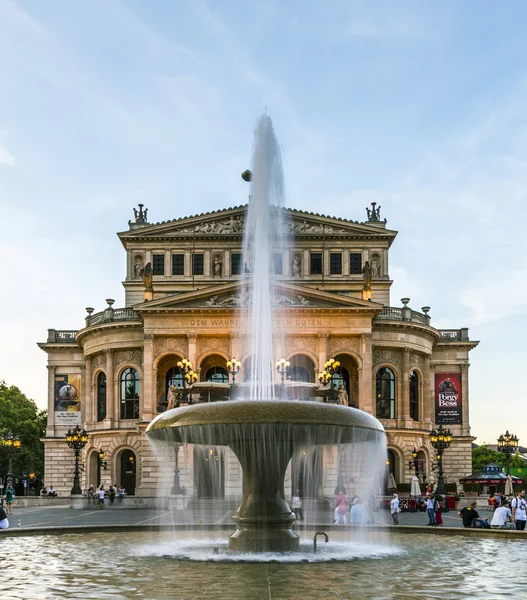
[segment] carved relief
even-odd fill
[[[162,353],[172,351],[179,354],[186,355],[188,352],[188,346],[187,341],[184,337],[168,338],[162,338],[156,337],[154,341],[154,355],[156,356]]]
[[[106,356],[102,353],[96,355],[96,356],[92,358],[92,365],[94,369],[96,368],[100,368],[106,365]]]
[[[138,365],[142,365],[143,361],[143,353],[138,350],[128,351],[117,351],[115,354],[115,365],[117,366],[123,363],[128,363]]]
[[[410,364],[418,367],[423,368],[424,363],[423,356],[419,354],[415,353],[411,353],[410,358]]]
[[[331,337],[330,342],[330,354],[332,355],[338,350],[351,350],[356,352],[360,352],[361,343],[359,337]]]
[[[226,337],[200,337],[198,341],[198,353],[201,357],[201,355],[212,350],[221,351],[228,353],[230,352],[230,339]]]
[[[286,346],[288,354],[289,353],[295,350],[307,350],[313,353],[316,353],[318,345],[318,340],[313,337],[293,337],[295,338],[288,337],[286,341]]]
[[[401,367],[401,363],[402,359],[400,351],[396,350],[389,349],[375,348],[373,352],[373,364],[375,365],[382,362],[391,362]]]
[[[238,294],[227,296],[214,295],[201,303],[201,305],[212,307],[246,307],[250,305],[250,296],[247,290],[242,289]],[[293,306],[297,307],[310,306],[311,302],[304,296],[298,294],[293,296],[285,295],[275,295],[272,299],[274,306]]]

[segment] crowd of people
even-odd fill
[[[121,503],[126,493],[125,487],[118,487],[116,483],[112,485],[107,489],[102,485],[96,490],[93,484],[90,484],[87,491],[88,502],[98,503],[100,509],[104,509],[104,502],[106,497],[110,499],[110,504],[113,504],[116,496]]]

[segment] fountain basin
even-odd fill
[[[358,409],[322,403],[294,401],[262,401],[252,400],[194,405],[170,410],[155,418],[147,429],[147,435],[153,439],[205,445],[221,445],[230,447],[240,461],[243,474],[243,500],[234,518],[238,530],[229,538],[229,550],[243,552],[282,552],[299,551],[299,539],[291,528],[296,519],[285,499],[284,486],[285,473],[296,447],[326,444],[358,443],[383,440],[384,428],[374,417]]]

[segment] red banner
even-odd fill
[[[439,374],[435,373],[435,390],[436,424],[462,424],[462,400],[461,377],[461,373],[445,373]]]

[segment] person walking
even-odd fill
[[[525,490],[522,490],[517,493],[511,504],[512,510],[512,519],[515,523],[516,529],[521,531],[525,530],[527,519],[527,502],[525,498],[526,493]]]
[[[390,510],[394,525],[399,525],[400,502],[399,498],[397,493],[394,493],[392,499],[390,503]]]
[[[428,526],[436,526],[436,520],[435,515],[437,500],[430,494],[427,496],[426,507],[429,520]]]
[[[95,492],[93,484],[90,484],[90,485],[87,491],[88,503],[95,503]]]
[[[345,494],[341,490],[337,496],[335,508],[334,510],[335,524],[342,524],[347,525],[346,512],[347,506]]]
[[[514,529],[515,527],[511,511],[509,505],[510,504],[507,500],[503,500],[501,506],[494,511],[494,515],[492,519],[490,524],[491,528],[496,529]]]
[[[360,526],[368,524],[368,512],[366,508],[362,503],[358,497],[353,500],[352,505],[350,511],[350,524],[353,525],[360,525]]]
[[[12,507],[14,496],[14,490],[12,484],[8,484],[7,489],[6,487],[5,500],[6,504],[7,512],[8,515],[12,514]]]
[[[303,521],[304,519],[302,504],[302,503],[301,499],[299,495],[299,491],[297,490],[295,494],[292,497],[292,510],[295,514],[298,520]]]
[[[103,509],[104,507],[105,491],[103,485],[101,485],[98,491],[99,505],[100,509]]]

